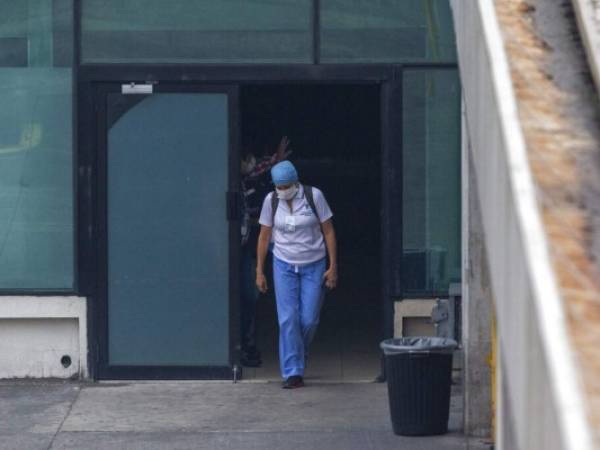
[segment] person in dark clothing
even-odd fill
[[[255,284],[256,251],[259,231],[258,220],[262,205],[262,200],[272,189],[269,174],[270,170],[274,165],[288,157],[291,152],[288,139],[285,135],[280,141],[277,149],[272,155],[267,149],[262,157],[257,158],[252,148],[245,148],[242,155],[241,168],[242,213],[241,234],[241,332],[242,356],[241,361],[244,366],[257,367],[262,363],[260,352],[257,347],[256,338],[256,304],[259,294]]]

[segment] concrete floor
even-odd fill
[[[72,382],[49,382],[20,381],[0,383],[0,450],[84,449],[280,449],[360,449],[449,450],[488,449],[489,445],[478,442],[468,442],[461,434],[461,400],[459,395],[453,397],[449,434],[435,437],[402,437],[392,434],[387,401],[386,385],[374,383],[336,383],[314,382],[304,389],[292,391],[281,390],[279,383],[257,382],[148,382],[84,384]]]

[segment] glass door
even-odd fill
[[[236,262],[239,231],[234,202],[238,179],[234,116],[237,94],[236,88],[220,86],[102,84],[96,91],[98,110],[98,145],[101,223],[101,277],[103,324],[99,371],[100,378],[230,378],[235,364],[236,330],[234,293],[237,289]]]

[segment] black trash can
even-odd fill
[[[432,337],[407,337],[385,340],[380,345],[385,355],[386,374],[388,386],[389,403],[394,434],[411,436],[443,434],[447,432],[450,406],[452,359],[453,352],[457,347],[457,342],[451,339]]]

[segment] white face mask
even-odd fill
[[[241,171],[242,175],[246,175],[252,172],[254,169],[256,165],[256,160],[254,156],[255,155],[249,155],[249,156],[242,160],[241,163]]]
[[[277,195],[280,200],[291,200],[296,194],[298,190],[298,189],[297,185],[293,185],[287,189],[276,189]]]

